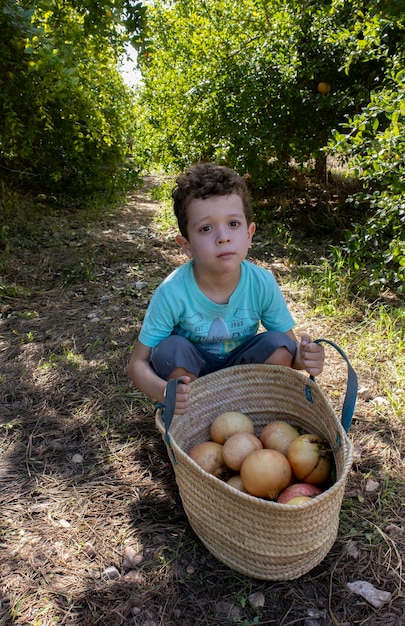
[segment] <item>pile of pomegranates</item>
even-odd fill
[[[270,422],[262,428],[259,434],[255,434],[255,427],[251,417],[238,411],[228,411],[216,416],[210,427],[210,439],[194,446],[189,452],[189,456],[208,473],[226,481],[232,486],[251,495],[272,500],[285,504],[299,504],[309,501],[330,486],[332,480],[333,458],[329,445],[318,434],[301,432],[298,428],[285,421],[277,420]]]

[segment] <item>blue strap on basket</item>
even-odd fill
[[[346,432],[348,432],[351,425],[352,419],[357,398],[358,384],[357,376],[346,355],[340,347],[330,340],[322,339],[317,339],[314,343],[326,343],[335,348],[346,362],[347,366],[347,384],[346,393],[342,409],[342,424]],[[310,376],[312,380],[316,379],[312,376]]]
[[[166,389],[166,404],[164,405],[160,403],[157,408],[162,408],[162,418],[165,428],[165,434],[164,438],[165,442],[168,446],[170,448],[173,460],[173,463],[177,463],[173,449],[171,447],[169,433],[169,429],[175,412],[176,398],[176,388],[178,383],[182,382],[180,377],[179,379],[170,379],[167,384]]]

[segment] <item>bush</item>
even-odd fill
[[[363,206],[365,219],[360,223],[354,224],[352,230],[347,233],[345,249],[348,265],[361,273],[363,277],[363,284],[368,284],[374,287],[393,287],[399,293],[405,293],[405,92],[405,70],[391,75],[382,90],[371,93],[370,102],[359,114],[348,120],[345,126],[345,133],[335,131],[333,147],[335,153],[345,155],[348,159],[348,171],[364,183],[364,191],[353,195],[351,200],[356,207]]]

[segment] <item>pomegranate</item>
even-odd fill
[[[214,442],[208,441],[195,445],[189,452],[189,456],[205,471],[215,476],[220,477],[226,474],[228,470],[224,461],[222,452],[223,446]]]
[[[326,82],[319,82],[317,85],[317,89],[319,93],[323,95],[327,95],[331,91],[331,87],[330,83]]]
[[[223,445],[223,457],[225,462],[228,467],[235,471],[239,471],[243,462],[247,456],[255,450],[262,449],[263,447],[261,441],[256,436],[251,433],[245,432],[237,432],[227,439]]]
[[[212,423],[210,429],[210,437],[212,441],[222,444],[231,436],[237,432],[249,432],[253,435],[255,431],[253,422],[250,417],[242,413],[235,411],[228,411],[217,416]]]
[[[313,498],[309,496],[296,496],[287,502],[288,505],[296,505],[305,503],[311,501]]]
[[[277,502],[282,503],[288,503],[291,499],[304,496],[306,497],[313,498],[322,493],[321,489],[314,485],[307,483],[295,483],[290,485],[280,493],[277,499]]]
[[[275,500],[280,492],[290,483],[292,475],[290,464],[285,456],[281,453],[275,450],[267,449],[264,448],[253,452],[246,458],[241,467],[240,473],[244,487],[248,493],[255,496],[267,498]]]
[[[231,476],[227,481],[228,484],[238,490],[246,493],[246,492],[243,486],[242,480],[240,474],[236,474],[236,475]]]
[[[306,433],[298,437],[290,444],[287,455],[289,461],[294,474],[298,481],[311,483],[317,485],[324,483],[330,476],[332,466],[331,453],[328,443],[323,440],[319,435]]]
[[[260,439],[264,448],[268,448],[277,450],[286,456],[290,443],[299,436],[299,431],[293,426],[287,422],[281,420],[277,420],[264,426],[260,434]]]

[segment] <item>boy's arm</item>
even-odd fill
[[[149,360],[151,353],[151,348],[138,341],[132,353],[128,366],[128,373],[129,377],[133,383],[138,389],[159,402],[164,403],[165,399],[166,381],[158,376],[153,370],[150,364]]]
[[[133,383],[138,389],[159,402],[165,405],[166,397],[166,389],[167,381],[159,377],[152,368],[149,361],[151,353],[151,349],[138,341],[132,353],[128,366],[128,373],[129,377]],[[184,376],[181,383],[177,385],[176,400],[176,406],[175,410],[176,414],[183,414],[188,410],[190,389],[189,384],[191,380],[189,376]]]
[[[325,358],[325,354],[323,346],[317,343],[311,341],[310,336],[305,334],[301,338],[301,342],[298,342],[293,330],[291,330],[286,333],[297,342],[297,351],[292,365],[293,369],[307,371],[311,376],[316,376],[322,373]]]

